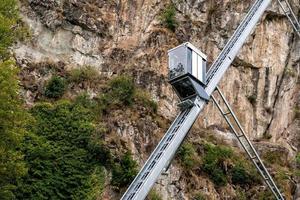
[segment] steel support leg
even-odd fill
[[[212,94],[212,99],[233,132],[243,148],[246,152],[253,163],[268,186],[276,198],[278,200],[284,200],[284,198],[280,191],[276,185],[268,171],[264,165],[262,161],[257,152],[245,133],[241,125],[233,111],[222,93],[218,87],[217,86],[216,91],[216,92],[220,98],[221,102],[224,104],[224,108],[222,108],[221,104],[219,104],[216,98]],[[237,128],[235,128],[234,124],[235,124]]]

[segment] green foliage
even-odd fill
[[[275,175],[275,181],[280,185],[281,189],[284,189],[282,190],[286,191],[289,189],[285,187],[290,184],[290,177],[292,174],[292,172],[291,172],[286,169],[279,167],[278,167],[276,171],[278,172]]]
[[[98,134],[93,121],[94,117],[89,109],[79,104],[73,103],[66,101],[60,101],[55,104],[45,103],[39,104],[34,107],[31,112],[36,120],[36,125],[31,134],[26,137],[22,149],[25,155],[25,160],[29,168],[28,174],[19,184],[16,196],[20,199],[47,199],[51,196],[51,199],[88,199],[97,193],[98,194],[102,192],[104,181],[103,169],[100,166],[98,153],[102,147],[93,142],[93,136]]]
[[[294,109],[295,119],[300,119],[300,110],[299,106],[296,106]]]
[[[280,166],[284,166],[285,164],[283,156],[282,158],[282,153],[278,151],[267,151],[269,152],[265,152],[264,156],[263,154],[263,159],[268,163],[273,165],[276,164]]]
[[[298,154],[297,154],[295,159],[297,167],[296,168],[294,171],[294,175],[298,177],[300,177],[300,154],[298,151]]]
[[[135,177],[138,171],[137,170],[137,163],[133,159],[130,152],[126,152],[121,158],[120,161],[114,164],[112,171],[112,185],[121,188],[127,186]]]
[[[205,147],[205,154],[203,160],[203,168],[204,170],[210,177],[217,186],[222,186],[226,185],[227,182],[225,169],[223,164],[226,159],[230,159],[233,155],[233,151],[230,149],[226,147],[219,146],[215,146],[211,144],[206,144]]]
[[[272,135],[268,132],[264,134],[263,137],[263,138],[268,140],[272,138]]]
[[[177,22],[175,17],[176,15],[176,9],[174,5],[175,4],[170,4],[172,5],[167,6],[161,15],[161,20],[164,26],[174,32],[177,26],[178,26],[178,22]]]
[[[61,97],[64,93],[66,89],[67,85],[66,80],[64,78],[57,76],[53,76],[49,81],[46,86],[45,91],[45,96],[49,98],[57,99]]]
[[[248,188],[248,186],[252,186],[258,184],[261,180],[259,175],[253,165],[248,161],[243,159],[240,154],[234,153],[233,149],[220,145],[214,145],[210,143],[206,143],[204,146],[204,154],[202,160],[202,167],[203,171],[207,173],[212,181],[218,186],[225,186],[229,182],[237,186],[237,187]]]
[[[206,199],[202,193],[197,193],[193,199],[194,200],[205,200]]]
[[[26,111],[22,106],[22,103],[20,99],[19,92],[20,89],[18,83],[18,69],[13,61],[8,60],[4,62],[0,62],[0,131],[0,199],[14,199],[13,191],[16,187],[16,183],[20,178],[26,174],[26,169],[22,153],[18,149],[20,146],[23,139],[24,135],[26,135],[26,127],[30,117]],[[0,5],[0,13],[3,6],[5,5]]]
[[[147,197],[148,200],[162,200],[162,198],[156,191],[152,189],[149,193]]]
[[[290,67],[286,68],[285,72],[288,77],[297,77],[297,71],[294,69]]]
[[[247,200],[247,197],[245,192],[239,188],[238,187],[236,191],[237,195],[237,199],[240,200]]]
[[[248,179],[249,177],[246,171],[243,167],[239,166],[234,166],[232,170],[232,183],[235,184],[246,184],[248,183]]]
[[[15,41],[21,38],[26,32],[26,30],[20,25],[17,2],[16,0],[0,0],[0,60],[4,60],[8,58],[9,56],[8,47],[12,45]]]
[[[263,191],[258,194],[258,200],[275,200],[275,198],[272,193],[268,190],[267,191]]]
[[[132,104],[134,99],[135,90],[135,86],[133,80],[129,77],[128,77],[124,75],[122,76],[118,76],[109,81],[108,86],[107,92],[102,94],[99,99],[98,104],[98,109],[100,113],[106,112],[109,108],[111,108],[115,106],[127,106]]]
[[[178,155],[183,165],[186,169],[191,169],[195,167],[199,164],[199,159],[197,153],[193,144],[189,143],[184,143],[180,148],[178,152]]]
[[[250,95],[247,97],[250,103],[253,105],[256,103],[257,99],[257,95],[255,94],[251,94],[253,95]]]
[[[133,101],[134,94],[135,88],[134,83],[132,79],[126,76],[118,76],[110,81],[109,84],[110,90],[110,94],[112,98],[113,103],[116,104],[131,105]]]
[[[99,76],[99,72],[94,68],[96,67],[88,66],[83,66],[85,67],[76,68],[72,69],[69,73],[68,81],[69,80],[71,82],[78,83],[76,84],[81,83],[86,81],[91,83],[92,82],[96,81]]]
[[[104,174],[105,169],[102,167],[95,167],[94,171],[93,172],[90,176],[87,182],[87,184],[90,188],[89,192],[87,194],[86,199],[89,200],[94,200],[100,197],[101,197],[102,194],[104,189],[105,183],[105,172]]]
[[[259,180],[256,173],[249,173],[246,169],[246,167],[241,164],[237,164],[232,168],[231,173],[232,179],[231,179],[233,184],[238,185],[242,185],[240,186],[247,185],[251,185],[257,183]]]
[[[131,106],[134,103],[138,104],[150,109],[153,113],[157,113],[158,106],[156,102],[152,100],[150,94],[136,87],[133,81],[133,79],[125,75],[121,75],[114,78],[109,81],[105,93],[101,94],[98,99],[97,108],[94,109],[99,113],[106,113],[111,110],[117,107]]]
[[[91,98],[89,94],[85,92],[83,93],[82,93],[77,96],[75,100],[75,104],[80,105],[91,110],[94,110],[97,106],[97,102]]]
[[[297,164],[300,165],[300,152],[297,153],[299,154],[297,154],[295,159]]]
[[[136,89],[135,92],[134,96],[137,103],[139,103],[144,106],[147,107],[148,107],[153,111],[151,112],[157,113],[158,106],[156,102],[152,100],[150,94],[147,92],[140,89]]]

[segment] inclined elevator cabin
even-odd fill
[[[204,89],[206,78],[205,73],[206,75],[207,56],[189,42],[186,42],[168,51],[169,59],[169,82],[182,102],[185,103],[189,100],[195,98],[197,95],[205,100],[209,100],[209,96],[207,94]]]

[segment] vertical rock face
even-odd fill
[[[167,50],[185,41],[189,41],[207,54],[211,64],[245,15],[253,1],[185,0],[162,1],[156,0],[114,0],[110,1],[98,0],[30,0],[22,3],[22,17],[31,29],[33,39],[29,42],[17,44],[14,50],[15,56],[22,69],[24,90],[29,104],[34,103],[38,86],[46,77],[31,70],[33,66],[42,67],[41,63],[51,63],[67,68],[72,68],[85,65],[95,66],[103,75],[109,77],[114,74],[129,73],[134,77],[136,83],[151,92],[153,98],[159,102],[159,113],[169,120],[173,119],[177,111],[176,105],[178,99],[167,82]],[[273,3],[249,38],[231,67],[223,78],[220,87],[237,114],[247,133],[251,139],[258,141],[265,140],[266,146],[276,144],[286,148],[290,160],[300,148],[300,124],[295,112],[300,106],[299,74],[300,66],[300,40],[295,35],[287,19],[280,10],[277,1]],[[155,139],[146,135],[147,129],[135,129],[136,124],[131,124],[125,120],[121,120],[115,128],[118,133],[127,142],[141,165],[152,151],[144,147],[150,144],[153,148],[164,130],[159,130],[159,134],[155,133]],[[184,170],[179,165],[175,164],[171,168],[168,177],[162,176],[156,187],[165,199],[189,199],[191,191],[188,187],[189,178],[185,177]],[[202,128],[214,130],[216,134],[225,139],[232,136],[213,103],[209,103],[196,124],[195,129]],[[222,192],[216,190],[212,182],[203,177],[191,177],[198,185],[195,190],[205,191],[213,199],[225,199],[225,193],[231,194],[233,189],[229,187]],[[171,2],[176,8],[176,17],[178,25],[174,33],[163,27],[160,21],[161,14]],[[299,0],[290,0],[295,12],[299,13]],[[147,125],[150,119],[138,122],[157,130],[154,124]],[[294,199],[300,198],[298,189]],[[262,151],[264,151],[264,143],[261,144]],[[191,138],[198,137],[194,133]],[[140,137],[146,140],[139,141]]]

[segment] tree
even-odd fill
[[[25,128],[27,123],[30,118],[28,114],[23,107],[20,99],[19,92],[18,80],[17,73],[18,75],[18,70],[13,61],[9,60],[4,62],[0,62],[0,133],[0,199],[10,199],[14,198],[13,191],[15,189],[17,180],[21,177],[26,174],[26,169],[22,153],[17,149],[20,147],[23,137],[27,133]]]
[[[88,199],[101,194],[104,182],[103,167],[97,158],[101,155],[96,154],[103,151],[99,150],[101,144],[92,143],[94,139],[93,135],[97,133],[95,124],[93,122],[93,116],[91,110],[78,103],[74,103],[65,100],[63,101],[58,101],[53,104],[49,103],[39,103],[31,109],[31,115],[36,119],[36,124],[30,134],[25,137],[24,143],[22,149],[25,155],[25,160],[29,168],[28,173],[19,183],[16,194],[18,199],[47,199],[51,197],[51,199]]]
[[[4,60],[8,58],[9,56],[8,49],[12,44],[15,41],[22,35],[23,29],[19,19],[17,3],[16,0],[0,0],[0,60]]]

